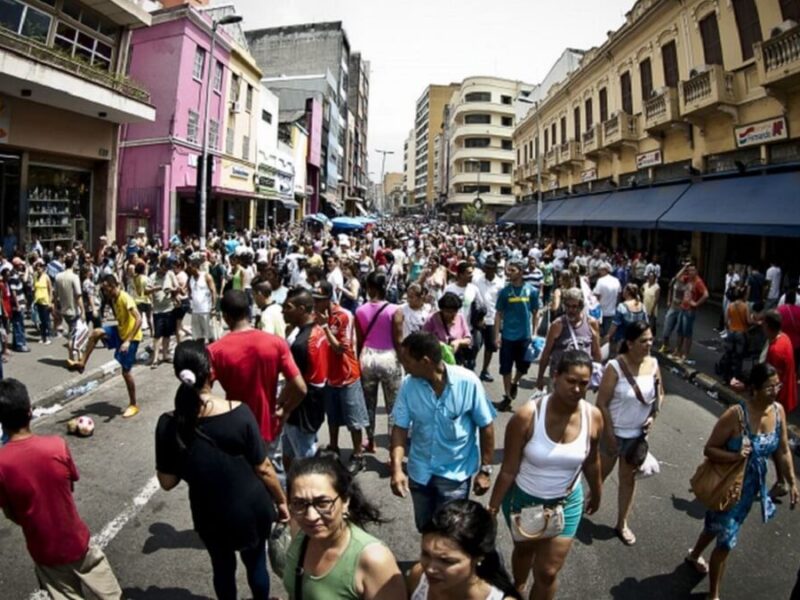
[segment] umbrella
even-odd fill
[[[315,221],[323,225],[330,226],[331,222],[327,216],[322,213],[315,213],[306,216],[304,220]]]
[[[355,218],[349,217],[336,217],[331,222],[335,231],[350,231],[363,230],[365,225],[363,222]]]

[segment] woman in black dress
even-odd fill
[[[273,502],[277,505],[277,520],[289,521],[286,498],[266,451],[255,417],[246,405],[217,397],[211,393],[210,362],[202,342],[186,341],[177,346],[174,357],[174,369],[181,382],[175,398],[175,411],[160,416],[156,433],[156,469],[161,488],[171,490],[182,480],[187,481],[194,527],[205,544],[211,559],[216,596],[221,600],[236,599],[236,552],[240,552],[254,600],[268,600],[270,583],[266,565],[266,541],[272,523],[276,517]]]

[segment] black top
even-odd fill
[[[266,449],[254,416],[246,405],[242,404],[229,412],[199,419],[197,433],[182,450],[177,442],[177,421],[172,413],[162,414],[157,425],[156,436],[156,467],[159,472],[174,475],[187,482],[194,527],[207,546],[223,547],[238,550],[264,543],[274,519],[274,510],[270,496],[262,481],[254,471],[254,466],[260,465],[266,458]]]
[[[318,387],[307,382],[307,392],[303,400],[288,416],[287,423],[296,426],[306,433],[316,433],[321,427],[325,418],[325,386]],[[309,371],[309,367],[316,357],[311,353],[310,344],[315,325],[313,322],[299,327],[297,333],[292,342],[290,348],[292,356],[301,373],[305,376]]]

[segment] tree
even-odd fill
[[[479,209],[469,203],[463,207],[461,211],[461,219],[464,224],[470,224],[475,225],[487,223],[487,218],[488,216],[483,209]]]

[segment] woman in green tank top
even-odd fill
[[[383,543],[362,529],[366,523],[381,523],[380,511],[365,499],[359,487],[337,458],[322,456],[297,461],[288,475],[289,511],[300,527],[287,553],[284,580],[284,585],[291,600],[406,600],[407,594],[404,581],[394,556]],[[298,565],[302,568],[298,575]]]

